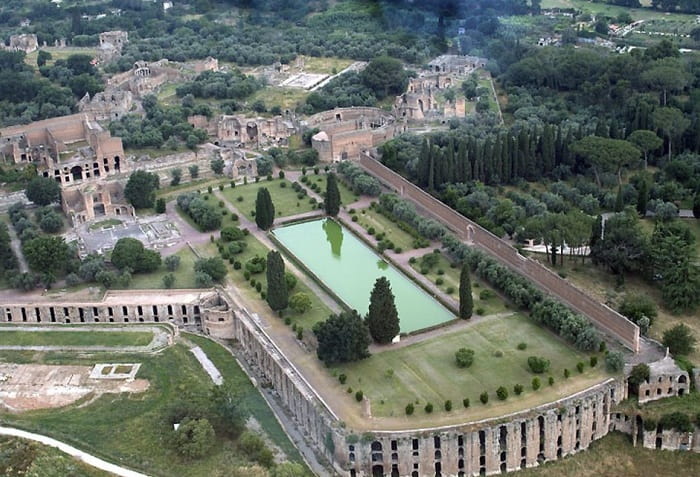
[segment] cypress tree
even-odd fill
[[[366,318],[366,322],[372,337],[377,343],[383,344],[390,343],[394,337],[400,333],[399,319],[394,300],[394,296],[389,282],[385,277],[381,277],[376,280],[370,298],[369,310]]]
[[[591,236],[589,242],[589,246],[592,252],[595,245],[602,239],[603,231],[603,220],[602,215],[598,215],[593,225],[591,232]]]
[[[267,301],[271,309],[275,311],[284,310],[288,305],[288,300],[289,296],[285,276],[285,267],[283,259],[278,251],[270,251],[267,256],[267,265],[266,269],[267,283]]]
[[[461,269],[459,289],[459,297],[460,301],[459,306],[459,315],[461,319],[467,319],[471,318],[473,310],[473,300],[471,290],[471,283],[468,265],[464,264]]]
[[[337,216],[339,212],[341,201],[340,194],[337,182],[336,177],[333,173],[329,173],[327,177],[327,183],[325,201],[324,201],[326,213],[331,216]]]
[[[255,219],[258,227],[263,230],[269,230],[274,221],[275,213],[274,205],[269,192],[268,189],[263,187],[258,190],[256,200]]]
[[[697,191],[695,195],[693,203],[693,214],[696,219],[700,219],[700,191]]]
[[[618,186],[618,189],[616,197],[615,208],[615,212],[621,212],[624,208],[624,203],[622,195],[622,191],[621,186]]]
[[[425,186],[428,184],[429,176],[431,172],[430,155],[430,146],[427,140],[428,139],[424,139],[421,146],[421,149],[417,171],[419,185]]]
[[[649,198],[649,188],[647,180],[642,180],[640,186],[638,193],[636,207],[639,214],[643,216],[646,214],[647,206]]]

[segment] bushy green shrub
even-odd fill
[[[530,356],[527,361],[528,366],[533,373],[537,374],[541,374],[545,372],[549,369],[550,365],[550,361],[544,358],[535,356]]]
[[[413,403],[408,403],[410,404],[406,405],[405,410],[406,415],[412,415],[414,412],[414,407]]]
[[[446,400],[444,404],[444,407],[445,411],[450,412],[452,409],[452,401],[450,400]]]
[[[463,401],[463,407],[465,408],[469,408],[470,406],[470,399],[468,398],[464,398]]]
[[[427,403],[424,409],[424,411],[428,414],[432,413],[433,411],[433,404],[431,403]]]
[[[489,397],[488,392],[485,391],[480,394],[480,400],[482,403],[483,404],[487,404],[489,400]]]
[[[521,395],[524,389],[523,385],[519,384],[516,384],[513,390],[515,395]]]
[[[508,391],[504,386],[500,386],[496,391],[496,394],[499,400],[506,400],[508,397]]]
[[[532,389],[536,391],[537,390],[541,387],[541,382],[539,377],[534,377],[532,380]]]
[[[517,345],[517,349],[520,350],[525,350],[527,348],[527,344],[525,342],[521,342]]]
[[[578,362],[576,366],[579,373],[583,373],[585,365],[583,362]]]
[[[361,402],[363,399],[364,395],[362,390],[358,390],[355,394],[355,397],[356,401]]]
[[[474,351],[470,349],[466,348],[460,348],[455,354],[455,358],[457,366],[461,368],[466,368],[470,367],[473,363],[474,359]]]
[[[565,368],[564,371],[564,378],[568,379],[570,376],[570,372],[568,368]]]
[[[548,378],[548,382],[549,386],[553,386],[555,381],[553,376],[549,376]]]
[[[597,366],[598,360],[597,356],[591,356],[589,361],[590,367],[594,367]]]

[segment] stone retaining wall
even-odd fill
[[[480,248],[517,272],[525,276],[544,291],[553,295],[572,308],[590,318],[594,324],[605,332],[610,334],[635,353],[640,351],[640,338],[639,327],[620,314],[589,296],[581,290],[534,260],[522,256],[511,245],[460,214],[386,167],[366,153],[361,153],[358,164],[403,198],[407,198],[448,227],[461,239]]]

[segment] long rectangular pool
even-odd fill
[[[335,221],[327,219],[290,225],[275,229],[274,233],[278,240],[346,303],[364,316],[368,312],[370,294],[376,279],[384,275],[391,284],[399,316],[401,333],[408,333],[440,324],[455,319],[454,315],[445,307],[378,255],[364,243]]]

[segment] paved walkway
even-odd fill
[[[163,256],[168,256],[176,253],[188,246],[188,243],[193,246],[208,243],[212,234],[216,236],[220,233],[218,232],[202,233],[193,227],[185,220],[181,217],[177,210],[176,200],[174,199],[166,204],[166,211],[168,218],[174,222],[179,230],[181,235],[181,240],[175,245],[161,249],[160,251]]]
[[[190,353],[191,351],[200,363],[204,369],[211,378],[215,385],[219,386],[223,384],[223,378],[221,374],[212,361],[208,357],[200,347],[196,346],[190,349]]]
[[[17,437],[38,442],[45,445],[59,449],[60,451],[101,470],[123,477],[148,477],[147,475],[112,464],[69,445],[44,435],[29,432],[2,426],[0,429],[0,435]]]

